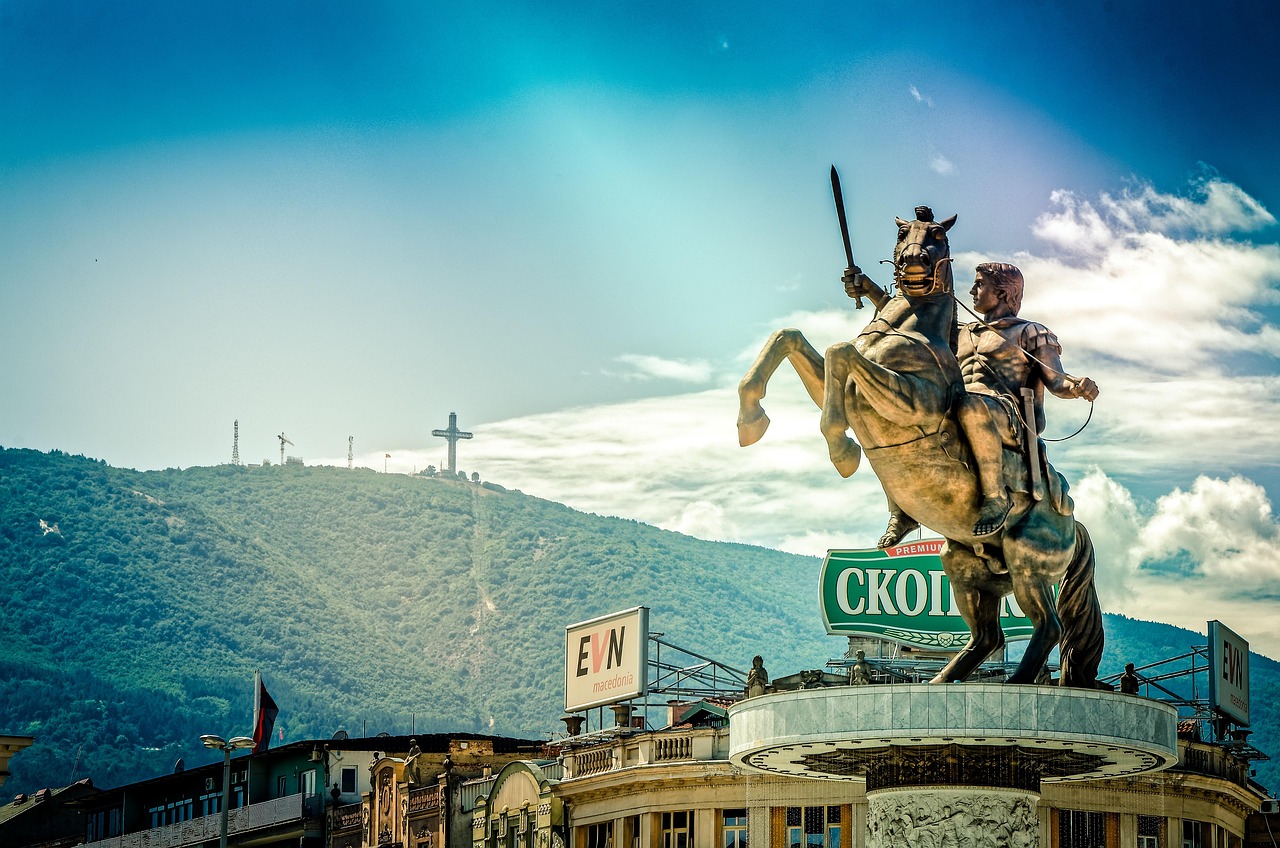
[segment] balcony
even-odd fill
[[[180,848],[220,839],[221,813],[157,828],[129,833],[85,844],[83,848]],[[228,831],[229,841],[240,835],[283,825],[297,825],[300,834],[306,819],[313,816],[318,797],[296,794],[228,811]]]
[[[439,809],[441,805],[441,794],[439,785],[410,790],[408,809],[410,814],[434,811]]]
[[[1248,761],[1232,754],[1222,747],[1197,742],[1179,741],[1179,761],[1170,770],[1196,774],[1223,779],[1242,787],[1247,787],[1249,782],[1249,765]]]
[[[621,769],[674,763],[719,760],[728,760],[728,728],[696,728],[623,735],[564,752],[563,758],[565,779],[581,778]]]

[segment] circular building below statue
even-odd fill
[[[1042,781],[1077,781],[1128,776],[1164,769],[1177,761],[1177,713],[1172,706],[1140,697],[1105,691],[993,684],[909,685],[822,688],[778,693],[745,699],[730,709],[730,761],[749,771],[828,780],[864,780],[868,790],[868,846],[915,844],[929,833],[942,837],[954,831],[976,837],[989,828],[1004,835],[999,843],[1035,848],[1040,842],[1035,813]]]

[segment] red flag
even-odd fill
[[[254,722],[253,740],[255,744],[252,753],[262,753],[268,750],[275,721],[278,711],[278,707],[266,689],[259,672],[255,672],[255,683]]]

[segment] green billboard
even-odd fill
[[[970,634],[957,608],[954,596],[939,555],[945,543],[942,539],[926,539],[885,549],[830,550],[824,560],[820,580],[822,618],[829,634],[878,638],[926,649],[959,650],[967,643]],[[1006,596],[1001,605],[1001,624],[1007,640],[1029,639],[1032,632],[1032,622],[1022,614],[1012,596]]]

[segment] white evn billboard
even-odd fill
[[[1211,707],[1240,726],[1250,726],[1249,680],[1249,651],[1247,641],[1218,621],[1208,621],[1209,679],[1209,694]]]
[[[570,713],[644,696],[647,692],[648,607],[637,607],[566,627],[565,676],[565,711]]]

